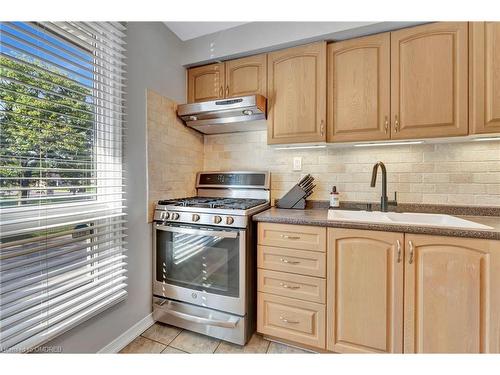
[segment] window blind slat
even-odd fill
[[[48,41],[36,35],[36,33],[22,28],[18,26],[12,22],[5,22],[4,25],[18,32],[26,37],[33,39],[46,45],[64,55],[64,54],[70,56],[76,60],[84,63],[84,67],[86,70],[89,65],[97,67],[101,67],[106,70],[108,70],[105,65],[110,65],[108,62],[101,60],[95,56],[92,57],[93,62],[88,58],[83,58],[82,55],[61,47],[60,45],[53,42]],[[125,70],[121,69],[122,64],[117,64],[112,68],[116,72],[125,73]],[[104,65],[97,63],[99,62],[104,62]]]
[[[54,23],[46,22],[41,28],[39,24],[30,23],[31,26],[42,30],[48,30],[52,31],[56,35],[62,35],[58,38],[60,41],[64,41],[64,39],[71,41],[79,45],[81,49],[88,50],[92,50],[96,47],[92,44],[87,42],[71,33],[68,32]],[[124,62],[122,57],[117,57],[110,54],[105,50],[101,49],[100,52],[101,56],[103,56],[102,60],[109,64],[121,66],[126,66],[126,63]]]
[[[3,319],[7,319],[21,312],[35,307],[39,304],[47,301],[54,297],[64,294],[82,286],[90,284],[96,280],[100,283],[104,283],[108,280],[120,277],[128,271],[122,267],[126,263],[120,263],[103,269],[95,271],[90,275],[87,274],[74,278],[68,283],[47,289],[43,293],[39,293],[27,297],[21,298],[16,297],[16,300],[8,304],[4,304],[2,307]]]
[[[84,72],[95,74],[95,70],[91,68],[96,65],[91,62],[84,64],[78,59],[70,59],[60,53],[56,53],[47,48],[42,47],[40,43],[34,43],[24,38],[15,35],[8,30],[5,26],[2,31],[4,40],[7,38],[11,39],[18,43],[23,51],[27,52],[31,49],[36,48],[38,52],[42,52],[46,55],[51,56],[50,61],[48,57],[44,60],[49,61],[62,67],[71,72],[75,71]],[[102,71],[100,75],[104,77],[113,78],[120,77],[121,69],[117,68],[117,72],[111,70],[105,67],[97,66]],[[47,45],[51,42],[47,42],[42,45]],[[55,63],[58,59],[61,63]],[[12,42],[8,44],[12,47]]]
[[[80,239],[80,241],[75,240],[61,245],[52,244],[44,248],[31,251],[26,251],[13,255],[10,257],[4,256],[1,260],[6,260],[0,271],[0,279],[2,279],[3,272],[23,267],[22,275],[27,274],[26,268],[33,263],[43,263],[54,258],[60,257],[64,255],[107,243],[108,242],[112,242],[126,238],[125,233],[109,237],[108,233],[104,239],[98,239],[104,235],[93,235]],[[72,245],[78,242],[86,241],[87,240],[95,240],[90,243],[83,243],[79,246],[72,246],[68,248],[63,247],[66,245]],[[17,260],[13,259],[15,257],[23,257],[24,259]],[[93,255],[89,251],[86,256]],[[41,253],[43,254],[33,255],[36,253]],[[88,228],[90,232],[93,228]],[[26,255],[31,255],[30,257],[26,257]],[[45,264],[42,268],[46,268]]]
[[[128,278],[124,276],[111,275],[94,281],[90,281],[79,287],[58,295],[59,296],[52,296],[49,300],[46,295],[46,299],[37,305],[24,310],[18,311],[15,314],[0,320],[0,331],[8,337],[12,334],[8,332],[9,326],[16,325],[10,329],[12,329],[11,333],[17,333],[24,329],[24,324],[16,324],[23,319],[23,323],[28,321],[33,322],[40,322],[40,311],[47,311],[50,307],[54,307],[58,306],[69,299],[81,294],[82,293],[90,290],[94,292],[98,292],[104,290],[110,286],[124,282]],[[98,289],[97,286],[101,286]],[[124,270],[120,272],[125,272]]]
[[[52,309],[49,309],[42,323],[24,330],[19,334],[5,340],[4,343],[7,347],[15,345],[52,326],[53,325],[62,321],[76,312],[80,311],[88,307],[92,307],[106,299],[107,297],[118,298],[114,296],[125,293],[123,289],[126,287],[126,284],[122,284],[110,288],[88,300],[78,304],[70,309],[61,311],[61,307],[54,309],[54,313],[51,314]],[[71,298],[68,302],[69,307],[74,302]],[[60,312],[57,316],[56,312]],[[80,296],[79,300],[82,299]]]
[[[66,99],[72,102],[77,105],[79,104],[84,105],[91,105],[97,108],[103,108],[112,112],[116,113],[121,114],[120,108],[121,110],[125,107],[116,104],[110,103],[103,103],[103,105],[98,104],[77,99],[68,95],[61,94],[49,89],[40,89],[35,85],[22,82],[19,80],[3,75],[2,79],[14,85],[21,85],[28,89],[37,90],[44,93],[59,97],[62,99]],[[37,80],[37,84],[44,83],[48,83],[48,81],[41,80]],[[14,89],[9,91],[13,93],[18,93]],[[116,106],[119,109],[112,108]],[[4,89],[7,91],[9,89]],[[8,68],[5,69],[9,70]],[[87,97],[91,98],[90,96]],[[72,93],[75,94],[75,92]]]
[[[84,82],[80,82],[72,78],[44,68],[43,66],[39,66],[11,55],[4,52],[0,52],[0,56],[1,56],[17,63],[19,68],[24,68],[28,67],[34,69],[30,72],[22,72],[21,70],[10,67],[4,62],[0,61],[0,66],[4,69],[17,72],[22,75],[34,77],[40,72],[46,73],[53,78],[61,78],[65,80],[66,85],[61,83],[61,87],[69,90],[68,83],[72,83],[93,91],[92,97],[96,97],[95,95],[99,93],[105,94],[106,98],[101,98],[105,102],[110,101],[123,103],[124,101],[122,95],[116,95],[118,94],[122,94],[122,92],[110,89],[110,87],[103,85],[103,91],[99,88],[86,85]]]
[[[119,258],[114,256],[117,255],[122,256],[123,250],[117,250],[110,252],[105,251],[124,244],[124,242],[116,245],[105,246],[101,250],[103,253],[91,259],[74,262],[59,261],[53,263],[51,268],[50,264],[44,273],[36,275],[29,274],[21,280],[17,280],[17,277],[5,278],[6,280],[1,282],[6,286],[2,286],[3,293],[7,293],[27,287],[31,290],[33,285],[40,282],[44,285],[51,281],[54,282],[57,276],[60,276],[73,271],[78,274],[78,272],[89,272],[92,267],[82,267],[111,257],[111,261],[115,262]],[[69,260],[78,259],[80,257],[74,257]]]
[[[118,262],[115,260],[103,262],[97,266],[90,267],[86,270],[80,270],[77,272],[73,272],[52,282],[40,283],[21,288],[12,292],[8,293],[0,298],[0,305],[3,311],[4,307],[10,311],[16,310],[17,303],[26,305],[31,303],[44,294],[49,294],[52,290],[69,285],[78,279],[86,277],[90,279],[98,274],[103,274],[107,272],[114,272],[124,268],[126,264],[125,262]]]
[[[29,48],[23,48],[23,45],[14,46],[14,45],[2,39],[2,45],[10,50],[10,53],[4,52],[8,57],[12,56],[25,61],[27,58],[32,60],[35,57],[41,63],[46,65],[49,69],[52,69],[57,72],[61,72],[75,80],[82,80],[86,82],[92,81],[86,75],[77,70],[73,70],[52,60],[38,56],[31,56],[29,52]],[[107,85],[101,85],[103,86],[107,86],[111,89],[118,91],[120,93],[124,94],[125,92],[120,90],[126,86],[125,81],[116,81],[116,75],[110,78]],[[98,77],[107,78],[105,74],[99,73],[97,71],[92,73],[94,76],[93,78],[95,81]]]
[[[83,305],[66,312],[55,319],[48,320],[38,332],[41,332],[38,336],[31,333],[23,335],[28,339],[12,345],[6,352],[15,353],[21,353],[28,352],[32,349],[49,341],[53,338],[63,333],[77,325],[89,319],[126,298],[127,294],[125,290],[127,284],[123,284],[116,292],[108,297],[98,298],[83,307]]]
[[[88,22],[0,22],[0,166],[0,352],[27,352],[126,298],[126,223],[125,176],[123,168],[125,117],[126,63],[124,59],[126,27],[118,23]]]

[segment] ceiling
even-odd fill
[[[189,40],[216,32],[229,29],[249,22],[164,22],[165,25],[183,41]]]

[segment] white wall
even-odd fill
[[[183,56],[182,63],[186,66],[198,65],[209,62],[223,59],[234,58],[303,44],[321,40],[341,40],[412,26],[423,22],[253,22],[236,27],[189,40],[183,43]]]
[[[128,299],[62,335],[46,345],[61,346],[64,353],[92,353],[97,352],[150,313],[152,293],[151,288],[152,271],[151,226],[147,224],[146,117],[146,89],[150,88],[163,95],[180,102],[185,102],[185,70],[181,65],[181,41],[161,23],[143,22],[128,23],[127,38],[127,61],[128,81],[126,146],[124,150],[127,177],[128,235]]]

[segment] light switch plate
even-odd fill
[[[302,157],[293,157],[293,171],[301,171],[302,169]]]

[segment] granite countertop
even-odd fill
[[[500,240],[500,216],[484,216],[454,215],[454,216],[492,227],[494,229],[488,230],[466,229],[438,227],[417,226],[401,224],[396,225],[390,224],[369,223],[334,221],[328,220],[328,210],[323,208],[297,209],[282,209],[273,207],[269,209],[253,216],[253,220],[257,222],[264,222],[290,224],[320,226],[338,228],[345,228],[397,232],[462,237],[490,239]]]

